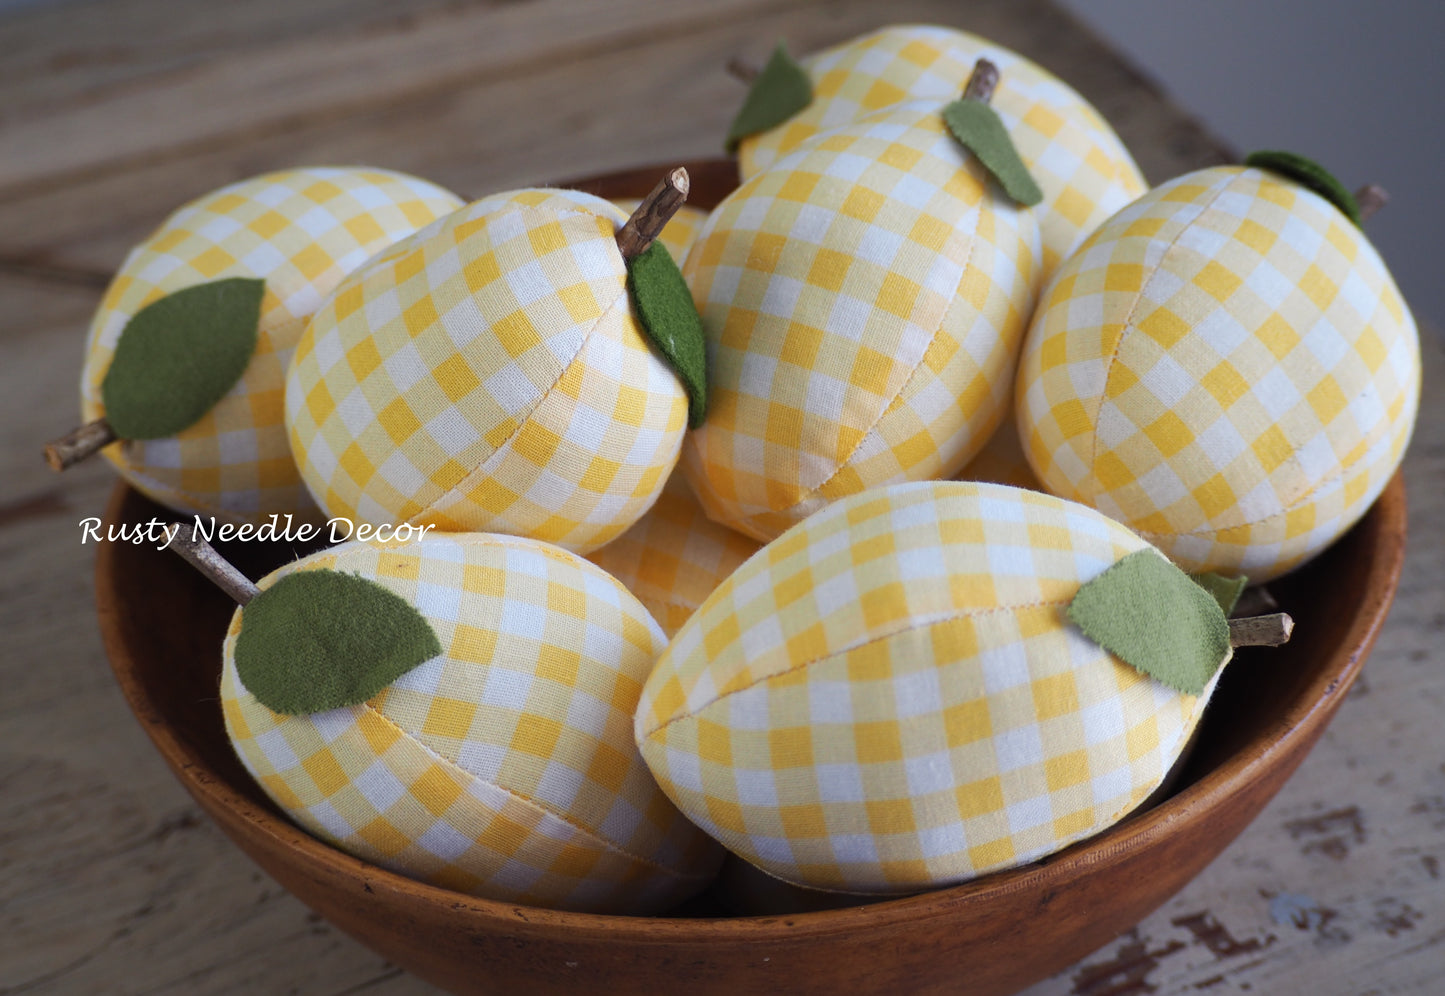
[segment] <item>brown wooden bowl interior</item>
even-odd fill
[[[631,993],[686,985],[690,992],[1003,993],[1016,990],[1066,967],[1136,923],[1195,876],[1256,816],[1317,741],[1363,664],[1393,599],[1403,558],[1406,521],[1404,485],[1398,474],[1366,517],[1335,546],[1305,568],[1270,586],[1297,623],[1294,640],[1282,650],[1243,650],[1222,677],[1174,796],[1098,835],[1035,864],[933,892],[846,909],[772,917],[725,917],[706,894],[673,917],[623,917],[558,912],[478,899],[417,882],[339,852],[291,825],[245,772],[225,736],[218,701],[220,647],[233,607],[223,595],[173,554],[130,544],[102,544],[97,560],[97,602],[106,652],[130,706],[181,783],[239,847],[303,902],[396,964],[456,993]],[[731,161],[687,163],[693,178],[692,204],[711,208],[736,182]],[[571,184],[608,197],[642,197],[666,168],[651,167]],[[253,543],[223,547],[223,553],[254,578],[307,551]],[[112,495],[106,522],[142,522],[169,513],[121,483]]]

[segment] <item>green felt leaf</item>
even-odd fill
[[[1228,577],[1211,572],[1189,574],[1189,578],[1211,595],[1219,605],[1226,617],[1232,612],[1239,597],[1248,584],[1248,578],[1242,575],[1237,577]]]
[[[768,62],[753,81],[747,96],[729,128],[725,145],[729,153],[734,152],[741,139],[770,129],[784,122],[811,104],[813,97],[812,82],[805,68],[788,54],[784,43],[780,41]]]
[[[1214,597],[1156,551],[1147,548],[1128,555],[1081,587],[1067,610],[1068,617],[1094,642],[1130,665],[1181,692],[1198,695],[1231,653],[1228,620]]]
[[[264,282],[260,279],[230,278],[191,286],[154,301],[135,314],[123,329],[101,388],[106,419],[120,439],[151,439],[172,436],[201,419],[239,380],[255,352]]]
[[[241,683],[269,710],[288,715],[311,714],[367,701],[398,678],[443,651],[431,625],[410,603],[376,582],[327,568],[289,573],[254,598],[242,609],[242,628],[235,645],[235,663]]]
[[[1245,159],[1246,166],[1267,170],[1291,179],[1319,194],[1331,202],[1358,227],[1364,227],[1357,199],[1338,179],[1321,165],[1303,156],[1288,151],[1264,150],[1251,153]]]
[[[660,240],[655,240],[648,248],[628,262],[628,288],[641,323],[649,337],[677,373],[689,397],[689,428],[702,426],[707,410],[707,365],[704,329],[690,292],[681,273],[669,252]]]
[[[1043,194],[1019,155],[1002,121],[992,107],[977,99],[960,99],[947,105],[942,112],[945,123],[956,140],[971,152],[993,176],[1011,199],[1024,206],[1032,206],[1041,202]]]

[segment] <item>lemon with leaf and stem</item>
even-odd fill
[[[1036,220],[1025,206],[1040,194],[988,102],[999,78],[996,67],[981,59],[960,100],[916,101],[888,108],[851,125],[815,136],[743,184],[715,209],[687,256],[683,271],[702,316],[709,351],[711,415],[684,445],[683,470],[710,518],[764,542],[833,500],[888,482],[945,477],[957,471],[982,447],[1004,416],[1018,348],[1040,278],[1040,252]]]
[[[434,184],[394,171],[361,167],[305,167],[262,175],[229,185],[183,205],[131,251],[109,286],[91,324],[81,382],[83,426],[46,447],[46,461],[59,471],[99,450],[135,488],[176,511],[210,515],[235,523],[260,522],[272,514],[316,515],[292,461],[284,429],[282,397],[286,365],[308,319],[331,290],[375,253],[462,204],[459,198]]]
[[[548,540],[582,553],[595,549],[625,531],[650,507],[676,463],[684,432],[705,418],[708,386],[700,324],[687,288],[658,234],[686,198],[689,182],[685,169],[671,170],[629,218],[601,198],[572,190],[536,189],[500,193],[468,205],[396,245],[344,282],[318,311],[299,342],[286,382],[286,421],[296,462],[311,493],[328,514],[369,523],[431,524],[445,530],[503,532]]]
[[[1112,217],[1062,266],[1034,315],[1020,362],[1017,389],[1019,430],[1029,462],[1048,490],[1098,509],[1132,528],[1189,569],[1246,574],[1262,582],[1292,569],[1325,549],[1364,514],[1400,464],[1418,410],[1421,370],[1417,327],[1385,264],[1361,229],[1363,213],[1356,197],[1319,165],[1289,152],[1263,152],[1238,165],[1198,170],[1163,184]],[[1367,201],[1378,201],[1378,191],[1366,187]]]
[[[238,602],[224,644],[219,699],[227,733],[243,765],[286,816],[313,835],[355,856],[431,884],[504,902],[590,912],[645,914],[667,910],[709,884],[721,858],[720,849],[669,804],[643,763],[631,738],[632,710],[666,638],[641,604],[608,574],[572,553],[536,540],[485,534],[450,534],[391,544],[345,543],[281,567],[255,585],[225,562],[190,525],[174,524],[172,546]]]

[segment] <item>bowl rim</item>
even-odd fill
[[[948,916],[962,907],[987,903],[993,897],[1040,889],[1160,840],[1177,821],[1200,819],[1224,807],[1240,788],[1271,777],[1280,756],[1292,753],[1298,740],[1313,738],[1357,677],[1385,621],[1397,587],[1405,551],[1406,497],[1402,472],[1397,471],[1356,529],[1371,525],[1379,541],[1371,543],[1368,570],[1360,582],[1361,599],[1329,667],[1320,668],[1288,709],[1212,770],[1162,802],[1036,863],[985,875],[962,884],[840,909],[761,916],[701,917],[661,917],[569,912],[479,898],[421,882],[347,854],[309,835],[277,813],[252,802],[185,745],[126,664],[130,656],[123,633],[121,583],[114,544],[100,544],[95,567],[96,599],[103,645],[126,700],[169,767],[206,809],[225,811],[323,874],[352,880],[379,899],[387,892],[452,916],[465,912],[473,925],[528,925],[531,929],[638,944],[776,940],[779,921],[786,922],[791,940],[872,930]],[[111,492],[106,511],[107,521],[119,521],[132,488],[121,480]]]

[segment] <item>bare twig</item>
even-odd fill
[[[744,84],[751,85],[761,73],[761,68],[739,56],[733,56],[726,62],[726,68],[729,74]]]
[[[240,605],[245,607],[259,592],[258,588],[238,570],[221,556],[200,534],[194,523],[190,525],[177,522],[168,527],[177,531],[169,545],[174,551],[190,563]]]
[[[107,421],[103,418],[82,425],[63,437],[47,444],[44,451],[46,462],[53,470],[60,472],[92,455],[118,438]]]
[[[1250,646],[1281,646],[1289,641],[1294,625],[1291,617],[1285,613],[1272,613],[1272,614],[1229,620],[1230,640],[1231,646],[1235,648]]]
[[[1355,197],[1362,220],[1368,220],[1389,202],[1390,196],[1383,186],[1371,183],[1364,186],[1355,192]]]
[[[625,260],[631,260],[646,250],[686,200],[690,187],[690,180],[686,170],[679,166],[666,175],[639,205],[616,235],[616,242]]]
[[[972,99],[985,103],[989,103],[999,80],[999,71],[996,65],[986,58],[981,58],[977,60],[963,92],[963,99]]]

